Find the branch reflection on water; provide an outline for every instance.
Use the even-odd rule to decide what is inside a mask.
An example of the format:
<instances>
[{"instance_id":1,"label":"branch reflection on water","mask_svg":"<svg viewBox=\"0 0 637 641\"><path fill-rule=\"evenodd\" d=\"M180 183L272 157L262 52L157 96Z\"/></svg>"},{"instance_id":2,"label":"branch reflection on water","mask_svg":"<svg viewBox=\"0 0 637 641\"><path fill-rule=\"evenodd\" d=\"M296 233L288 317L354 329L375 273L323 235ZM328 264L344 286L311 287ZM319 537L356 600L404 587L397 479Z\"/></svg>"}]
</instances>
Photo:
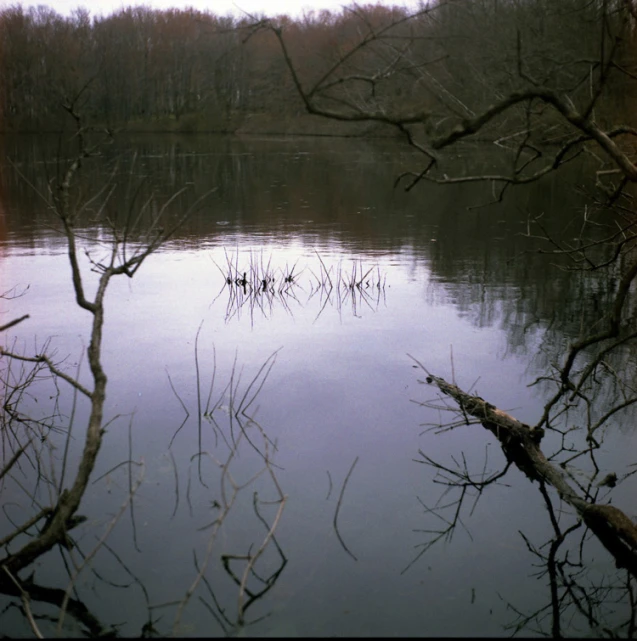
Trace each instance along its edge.
<instances>
[{"instance_id":1,"label":"branch reflection on water","mask_svg":"<svg viewBox=\"0 0 637 641\"><path fill-rule=\"evenodd\" d=\"M0 580L0 592L19 598L18 602L10 601L3 611L4 618L17 608L37 637L74 633L77 625L88 636L119 635L119 628L133 622L104 622L95 611L80 575L93 576L92 591L108 603L114 591L131 600L130 588L139 588L147 614L140 634L143 638L167 632L158 612L170 607L175 612L172 630L176 635L188 629L182 625L184 611L194 596L225 634L231 634L268 616L267 605L252 622L246 612L265 599L283 571L288 561L275 535L287 500L276 476L277 468L274 458L277 448L251 410L276 360L276 352L269 357L252 378L244 382L235 359L229 381L219 391L216 359L213 346L212 371L207 389L203 389L199 349L196 344L195 358L197 407L190 407L172 386L186 416L169 445L176 448L181 440L195 437L195 452L182 464L169 448L174 474L174 504L171 521L180 508L180 468L188 467L186 501L190 515L201 523L192 532L193 566L188 588L173 587L177 599L166 603L153 603L149 581L137 575L125 547L109 540L129 506L132 546L140 553L153 539L138 539L134 502L144 476L144 462L133 460L132 417L129 426L128 457L92 482L95 488L121 487L123 495L120 506L104 527L96 528L94 521L78 514L74 532L67 532L65 546L59 548L68 576L57 586L44 586L33 575L22 579L4 567L5 580ZM22 524L15 522L13 531L1 540L7 552L14 541L20 544L38 537L37 522L43 516L36 506L43 504L45 488L57 486L64 470L56 470L56 452L72 433L53 429L56 416L44 422L13 412L3 432L8 449L17 452L2 469L2 491L17 495L26 493L36 515ZM35 363L30 371L22 371L21 384L13 389L22 390L43 374L41 363ZM242 542L235 543L229 519L233 513L241 513ZM51 397L55 408L61 403L61 393L55 372L39 383L49 383L57 393ZM197 532L208 532L203 551L199 550ZM210 522L207 510L197 509L204 504L214 513ZM57 612L52 616L46 604L57 606ZM217 569L224 569L227 581L222 581ZM30 466L19 465L20 454ZM212 463L212 467L200 465L204 459ZM251 520L247 514L249 508L254 513ZM3 507L7 515L8 501ZM246 547L242 541L250 539Z\"/></svg>"},{"instance_id":2,"label":"branch reflection on water","mask_svg":"<svg viewBox=\"0 0 637 641\"><path fill-rule=\"evenodd\" d=\"M0 594L11 597L0 611L1 627L13 636L24 633L25 622L10 619L17 608L35 637L73 635L117 636L126 625L125 634L137 633L138 603L127 590L139 586L146 606L146 618L140 636L156 635L161 617L155 618L155 609L177 606L172 631L183 633L182 613L195 595L226 634L250 624L245 613L271 590L288 562L274 535L287 502L275 472L274 457L277 447L254 417L254 404L276 359L275 351L245 385L235 357L228 384L218 393L215 388L217 365L213 346L212 370L206 405L202 404L199 331L195 343L196 408L190 408L168 380L187 416L167 446L174 472L174 518L179 508L179 457L186 457L189 475L186 497L193 518L193 505L207 505L216 515L211 523L208 515L197 531L188 531L171 553L175 557L192 547L194 571L178 560L168 571L185 573L185 583L176 580L162 592L172 599L168 604L151 604L147 575L141 578L134 570L136 557L118 537L127 527L134 553L159 542L164 553L166 523L146 530L142 541L134 507L151 465L133 456L133 410L129 415L127 446L122 459L116 454L104 474L95 479L95 471L119 445L111 433L122 415L105 420L107 392L111 391L103 361L102 343L108 287L119 276L133 277L147 258L158 252L198 204L169 218L181 190L161 203L152 198L137 210L132 202L125 221L110 219L104 210L111 192L103 186L87 201L74 181L85 160L95 154L95 148L86 146L85 131L73 101L65 107L76 123L77 151L63 172L60 163L56 188L42 195L63 227L76 305L93 316L87 356L93 386L82 383L80 364L72 376L46 340L32 356L17 350L17 339L10 350L0 344L0 489L5 522L0 522ZM92 258L75 226L80 213L102 199L107 255L99 261ZM254 514L254 523L241 519L241 537L227 536L233 549L229 552L218 543L219 531L228 529L229 515L239 511L248 487L253 491L247 501ZM175 439L191 418L196 415L196 451L190 451ZM206 573L216 555L231 582L230 589ZM161 508L149 509L140 502L147 525ZM0 326L5 331L29 318L25 315ZM201 557L197 532L209 531ZM191 483L190 468L196 461L198 485ZM91 268L87 269L77 258L83 248ZM18 290L7 290L0 299L11 300ZM116 621L103 624L100 619L117 616ZM111 496L113 487L119 487L121 496ZM141 228L144 239L132 241ZM212 436L203 428L212 424ZM98 285L91 300L91 285ZM52 587L40 585L45 581L55 583ZM130 525L123 517L128 509ZM213 465L204 469L203 460Z\"/></svg>"},{"instance_id":3,"label":"branch reflection on water","mask_svg":"<svg viewBox=\"0 0 637 641\"><path fill-rule=\"evenodd\" d=\"M276 475L277 466L273 460L277 447L249 410L259 395L276 360L277 352L273 353L262 365L255 376L245 386L241 386L241 372L236 372L236 356L229 380L214 402L216 371L216 355L213 347L213 367L205 405L203 407L198 343L200 326L195 343L196 395L197 399L197 451L190 459L190 464L197 463L197 478L216 516L212 521L199 527L199 531L210 531L203 558L199 558L193 549L195 576L178 605L172 632L179 634L183 610L202 583L204 591L198 598L224 632L228 634L266 617L267 613L250 622L246 618L247 610L266 595L275 584L286 565L287 559L276 538L275 533L287 501ZM227 604L229 593L228 586L215 588L209 576L220 531L234 508L246 494L246 489L252 489L252 507L257 521L255 525L266 532L265 536L250 543L247 552L239 551L221 554L219 558L227 575L237 587L236 605L233 609ZM212 462L217 473L204 478L201 463L204 458ZM214 439L214 450L204 449L206 425L210 426ZM267 558L264 570L256 567L272 546L275 559ZM190 471L186 496L191 515L193 512ZM190 414L182 398L175 392L187 415L186 420ZM269 519L264 516L264 509L275 512ZM267 481L264 488L256 483L262 477ZM183 427L183 422L173 437L172 442ZM241 571L234 570L238 565L243 567ZM247 530L245 520L241 530ZM178 496L178 487L176 483L176 501Z\"/></svg>"}]
</instances>

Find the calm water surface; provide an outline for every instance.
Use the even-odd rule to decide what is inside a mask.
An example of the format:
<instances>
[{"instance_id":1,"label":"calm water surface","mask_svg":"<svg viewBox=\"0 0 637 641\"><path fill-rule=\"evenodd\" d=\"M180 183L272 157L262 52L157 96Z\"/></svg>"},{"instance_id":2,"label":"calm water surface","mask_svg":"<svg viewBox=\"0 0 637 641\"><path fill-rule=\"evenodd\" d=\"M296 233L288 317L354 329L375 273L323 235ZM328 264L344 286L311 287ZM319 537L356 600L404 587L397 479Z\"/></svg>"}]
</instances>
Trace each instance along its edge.
<instances>
[{"instance_id":1,"label":"calm water surface","mask_svg":"<svg viewBox=\"0 0 637 641\"><path fill-rule=\"evenodd\" d=\"M437 434L427 428L449 417L419 403L437 398L409 354L435 374L469 388L530 424L538 419L544 403L541 389L528 387L584 322L581 301L595 294L595 283L553 269L524 236L528 217L547 211L561 228L578 212L578 195L562 188L561 176L519 191L500 204L466 209L493 199L488 186L445 188L423 185L407 194L392 184L416 160L395 142L143 137L118 141L85 167L83 189L89 195L117 164L117 184L108 208L113 218L125 216L136 189L166 198L185 185L190 189L175 202L182 209L211 191L170 243L145 263L134 279L119 278L111 282L106 301L104 364L108 376L107 431L95 478L81 511L90 518L77 532L80 548L90 552L127 496L129 479L125 459L144 460L144 479L134 499L134 514L126 511L107 540L113 553L102 548L79 582L83 601L104 624L116 624L122 636L139 635L149 613L141 584L146 589L157 631L169 634L181 599L208 557L205 577L181 616L180 634L212 637L235 632L240 590L226 568L241 577L247 562L239 558L260 547L276 515L276 486L263 468L263 458L243 438L229 467L237 484L245 484L213 542L211 525L219 512L221 467L240 430L227 408L263 384L248 411L270 440L276 480L287 499L276 528L276 543L267 547L249 583L251 594L270 588L247 609L247 635L506 635L517 618L511 606L528 615L551 601L546 579L534 578L533 557L520 533L539 547L552 533L540 493L516 469L485 492L473 510L466 509L450 543L441 540L412 564L441 522L424 508L440 501L445 488L435 470L423 464L419 450L447 467L464 457L473 473L503 469L504 457L489 433L475 425ZM77 374L88 341L89 315L75 306L65 249L52 217L6 161L2 165L0 272L2 290L29 286L24 296L2 303L3 319L29 313L31 318L2 336L4 343L33 354L46 342L70 373ZM4 141L5 152L38 190L56 170L54 147L23 137ZM108 232L90 221L90 211L80 234L94 261L106 255ZM58 555L38 564L35 577L43 584L59 583L65 571ZM609 444L608 460L617 461L635 443L631 430L620 430ZM262 292L231 282L253 270L276 278ZM23 500L17 487L7 485L2 498L18 521ZM7 613L2 629L18 636L28 633L18 614ZM84 406L78 402L72 447L81 448ZM575 615L570 633L595 633ZM63 389L60 412L70 415L73 397ZM612 574L615 568L601 552L598 570ZM87 258L82 257L89 289L96 282ZM258 427L249 424L247 433L263 445ZM43 398L30 411L47 413ZM266 379L260 366L275 361ZM347 285L365 274L360 288ZM88 381L86 363L78 375ZM262 507L254 511L255 491Z\"/></svg>"}]
</instances>

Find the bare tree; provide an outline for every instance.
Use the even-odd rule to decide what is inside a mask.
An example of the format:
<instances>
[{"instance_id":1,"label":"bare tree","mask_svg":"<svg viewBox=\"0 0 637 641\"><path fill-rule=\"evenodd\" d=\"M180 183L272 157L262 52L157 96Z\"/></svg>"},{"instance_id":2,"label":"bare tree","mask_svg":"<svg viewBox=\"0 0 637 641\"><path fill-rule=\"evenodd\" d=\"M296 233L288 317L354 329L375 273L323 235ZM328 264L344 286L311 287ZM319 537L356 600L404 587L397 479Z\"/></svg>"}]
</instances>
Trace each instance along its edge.
<instances>
[{"instance_id":1,"label":"bare tree","mask_svg":"<svg viewBox=\"0 0 637 641\"><path fill-rule=\"evenodd\" d=\"M77 580L98 555L110 554L122 572L143 591L148 613L142 636L156 633L155 609L164 606L152 603L147 588L108 543L109 535L127 511L131 514L135 547L137 543L133 504L135 495L144 477L144 459L134 460L132 444L132 418L129 427L129 457L109 472L120 470L128 476L127 488L118 509L108 520L91 549L79 544L72 531L87 520L80 512L89 484L96 482L94 473L108 425L117 418L106 420L104 411L108 380L101 355L106 293L112 278L122 276L133 277L144 262L165 243L209 194L179 210L181 190L159 204L153 196L120 215L114 215L108 204L114 189L114 175L88 198L76 186L83 167L105 141L89 145L90 129L84 126L74 99L63 106L75 124L76 151L50 182L48 192L38 191L39 197L54 214L65 238L76 305L90 314L92 320L87 356L91 385L84 384L79 366L74 374L50 350L47 340L33 356L9 345L0 347L0 375L2 382L0 425L3 457L0 466L0 487L6 492L19 492L27 516L16 522L8 515L9 502L3 501L3 511L9 518L0 536L4 554L0 561L0 593L18 598L19 607L35 635L41 638L50 628L49 615L39 613L34 603L56 605L55 628L60 635L67 618L74 620L89 635L117 634L117 628L101 622L83 602ZM173 441L192 413L197 417L198 447L192 458L200 481L207 489L211 480L202 476L201 461L209 458L220 472L212 481L218 487L219 497L211 507L217 516L201 527L211 531L204 558L195 557L192 582L183 594L176 593L174 630L179 630L184 610L195 593L208 592L198 598L225 632L250 624L245 612L271 590L287 561L274 535L285 505L285 497L276 477L274 459L276 446L253 416L251 409L275 360L275 353L244 386L239 372L233 371L228 384L213 399L216 359L205 407L199 402L193 412L176 396L187 414L183 424L176 432ZM238 549L224 557L214 544L228 514L243 496L251 489L250 500L255 516L255 534L264 529L263 537L248 550ZM59 547L69 575L65 586L45 587L34 580L33 563ZM87 211L96 216L110 233L103 257L85 249L79 228ZM205 571L216 559L222 563L236 596L235 615L223 604L232 589L217 597ZM241 451L249 459L248 449L256 459L254 474L246 480L235 480L233 466ZM51 399L51 410L41 416L29 412L29 398ZM273 546L279 564L270 577L258 568ZM218 447L208 452L203 445L202 432L208 425ZM71 452L71 442L80 433L85 441L78 460ZM195 361L198 401L204 394L200 387L199 352L196 346ZM180 502L176 460L170 454L175 470L175 512ZM7 330L28 319L28 315L5 322L0 329ZM2 294L6 300L24 293L14 290ZM86 425L81 429L75 416L83 416L86 408ZM83 251L94 277L80 263ZM256 480L266 476L270 486L255 485ZM217 410L223 406L226 421L219 421ZM192 513L189 484L186 498Z\"/></svg>"},{"instance_id":2,"label":"bare tree","mask_svg":"<svg viewBox=\"0 0 637 641\"><path fill-rule=\"evenodd\" d=\"M580 336L551 359L555 365L535 382L547 392L543 412L534 426L524 424L495 406L426 370L428 382L438 387L438 396L422 405L453 412L453 420L431 426L437 433L477 423L496 436L505 458L501 470L491 471L486 460L480 474L472 473L465 457L448 466L420 451L418 461L434 469L445 490L434 508L423 504L427 514L443 525L430 531L414 561L439 541L448 541L487 487L497 483L515 466L537 484L549 511L554 535L547 554L527 540L528 548L546 564L551 590L551 631L558 636L565 605L578 611L598 630L603 630L599 585L586 589L569 566L568 552L559 557L565 541L584 524L613 556L618 567L627 571L620 590L628 610L621 632L634 631L637 528L625 511L602 501L599 487L612 487L630 477L633 472L604 474L596 458L609 425L631 416L637 399L632 363L637 337L634 327L634 284L637 276L636 235L637 216L631 184L637 182L637 167L631 142L637 129L622 122L626 115L618 95L634 91L633 22L632 3L547 3L458 2L423 4L416 12L376 25L364 8L351 8L359 20L359 39L311 81L303 80L287 42L285 29L269 20L255 27L269 30L277 40L298 93L310 114L345 122L376 122L395 129L420 156L420 165L395 180L408 191L424 181L450 185L466 182L491 183L495 202L502 201L510 187L539 180L577 158L586 158L592 185L576 238L562 238L540 217L529 216L527 236L545 243L541 250L562 268L592 275L605 274L609 306L591 313L593 323L583 323ZM575 512L569 528L558 523L548 487ZM574 466L587 462L590 482L583 486L577 479ZM546 613L518 614L521 628L536 623ZM405 86L407 76L415 88L408 99L392 90L394 86ZM485 171L478 149L485 149L498 169ZM550 451L544 453L541 444L546 433L551 432ZM462 150L464 163L457 163L453 152ZM453 500L442 500L454 491Z\"/></svg>"},{"instance_id":3,"label":"bare tree","mask_svg":"<svg viewBox=\"0 0 637 641\"><path fill-rule=\"evenodd\" d=\"M424 167L400 178L411 178L408 190L422 179L446 184L473 181L489 181L499 185L501 192L509 185L537 180L590 148L589 142L602 152L627 181L637 181L637 168L616 140L635 135L636 129L624 126L605 128L597 116L616 76L630 73L622 64L625 50L630 46L626 14L612 10L608 3L594 4L574 3L569 17L574 32L584 24L593 40L579 36L580 50L562 52L566 55L590 56L567 65L586 72L558 73L565 65L556 52L559 45L554 32L532 41L536 21L548 21L537 6L520 11L514 3L471 3L461 1L436 3L378 26L372 23L365 11L353 9L359 17L360 38L313 82L303 84L287 45L284 29L270 21L263 21L253 28L270 30L278 40L294 84L310 114L348 122L374 121L396 128L424 158ZM452 175L441 152L462 141L475 139L480 134L505 149L510 168L502 174ZM477 50L483 51L479 85L488 89L487 95L471 95L471 87L475 85L475 58L454 81L464 87L462 93L445 86L453 62L457 67ZM422 86L422 93L408 102L386 88L392 83ZM506 57L499 47L488 56L483 46L485 40L505 42ZM562 143L557 151L547 152L558 137L549 133L552 127L559 126ZM501 72L489 71L491 62L503 57ZM555 8L550 18L557 23L565 10ZM457 34L449 34L446 30L453 18ZM543 64L534 63L532 72L526 68L539 57ZM485 9L482 16L475 16L476 6ZM357 69L362 65L371 70L362 75ZM507 44L508 31L513 35Z\"/></svg>"}]
</instances>

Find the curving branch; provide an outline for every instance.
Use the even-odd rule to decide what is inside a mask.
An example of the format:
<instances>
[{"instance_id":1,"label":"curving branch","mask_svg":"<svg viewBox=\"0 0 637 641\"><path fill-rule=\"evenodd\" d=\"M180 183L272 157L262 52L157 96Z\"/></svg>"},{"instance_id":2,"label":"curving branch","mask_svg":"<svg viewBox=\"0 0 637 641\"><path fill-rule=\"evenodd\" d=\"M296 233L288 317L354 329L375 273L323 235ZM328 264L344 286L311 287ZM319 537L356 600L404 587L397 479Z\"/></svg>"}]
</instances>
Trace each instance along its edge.
<instances>
[{"instance_id":1,"label":"curving branch","mask_svg":"<svg viewBox=\"0 0 637 641\"><path fill-rule=\"evenodd\" d=\"M426 135L424 140L417 140L412 129L414 125L426 124L433 114L423 103L418 107L401 107L397 100L386 106L378 106L373 99L367 105L334 95L329 89L363 82L374 88L379 80L387 77L388 69L396 67L402 57L413 67L407 47L398 49L390 43L387 47L394 57L387 68L380 68L374 73L347 72L348 65L357 54L371 49L373 44L385 44L397 28L445 5L441 3L414 14L404 16L375 31L369 26L358 42L334 62L309 89L305 89L289 50L281 28L272 22L259 24L260 28L268 28L275 36L294 86L308 113L335 120L350 122L378 122L394 127L406 138L408 143L432 160L410 187L420 179L425 178L441 183L468 182L477 180L494 181L516 184L535 181L561 165L567 150L590 141L595 143L629 182L637 182L637 167L629 155L614 140L620 135L637 135L633 128L624 126L607 130L595 120L594 110L607 86L611 70L615 69L618 46L617 40L609 47L604 47L607 15L604 13L599 60L579 61L588 64L587 79L593 68L598 68L598 79L585 106L578 111L569 93L575 90L553 88L537 80L524 71L521 64L522 57L519 30L517 44L518 50L517 83L524 86L503 95L497 92L498 100L486 108L478 109L463 104L463 112L470 115L442 135ZM527 105L527 121L523 139L518 148L518 155L524 149L530 150L527 139L530 132L528 118L530 105L547 106L559 117L559 121L576 132L578 136L568 143L543 168L523 177L516 171L511 176L501 175L442 177L432 174L439 160L438 152L464 140L473 138L493 122L521 105ZM431 93L437 99L447 92L438 81ZM412 35L410 41L415 42L418 36ZM447 56L441 56L435 60L443 60Z\"/></svg>"}]
</instances>

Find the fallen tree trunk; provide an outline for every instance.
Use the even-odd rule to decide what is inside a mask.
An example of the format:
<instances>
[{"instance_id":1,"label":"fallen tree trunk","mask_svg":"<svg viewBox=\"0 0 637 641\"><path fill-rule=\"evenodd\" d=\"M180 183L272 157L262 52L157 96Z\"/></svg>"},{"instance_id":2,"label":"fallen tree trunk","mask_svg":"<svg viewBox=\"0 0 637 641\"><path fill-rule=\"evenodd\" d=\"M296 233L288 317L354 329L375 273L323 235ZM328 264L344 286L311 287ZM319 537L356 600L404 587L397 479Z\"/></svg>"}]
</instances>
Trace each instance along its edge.
<instances>
[{"instance_id":1,"label":"fallen tree trunk","mask_svg":"<svg viewBox=\"0 0 637 641\"><path fill-rule=\"evenodd\" d=\"M532 428L477 396L473 396L440 378L429 374L426 379L428 384L435 384L442 393L454 399L464 413L478 419L485 428L495 435L501 445L507 459L514 464L531 480L549 484L555 488L562 500L572 506L590 529L613 556L618 568L625 568L637 579L637 528L630 518L620 510L612 505L592 503L581 496L570 484L565 473L560 468L549 462L540 448L540 444L545 430Z\"/></svg>"}]
</instances>

